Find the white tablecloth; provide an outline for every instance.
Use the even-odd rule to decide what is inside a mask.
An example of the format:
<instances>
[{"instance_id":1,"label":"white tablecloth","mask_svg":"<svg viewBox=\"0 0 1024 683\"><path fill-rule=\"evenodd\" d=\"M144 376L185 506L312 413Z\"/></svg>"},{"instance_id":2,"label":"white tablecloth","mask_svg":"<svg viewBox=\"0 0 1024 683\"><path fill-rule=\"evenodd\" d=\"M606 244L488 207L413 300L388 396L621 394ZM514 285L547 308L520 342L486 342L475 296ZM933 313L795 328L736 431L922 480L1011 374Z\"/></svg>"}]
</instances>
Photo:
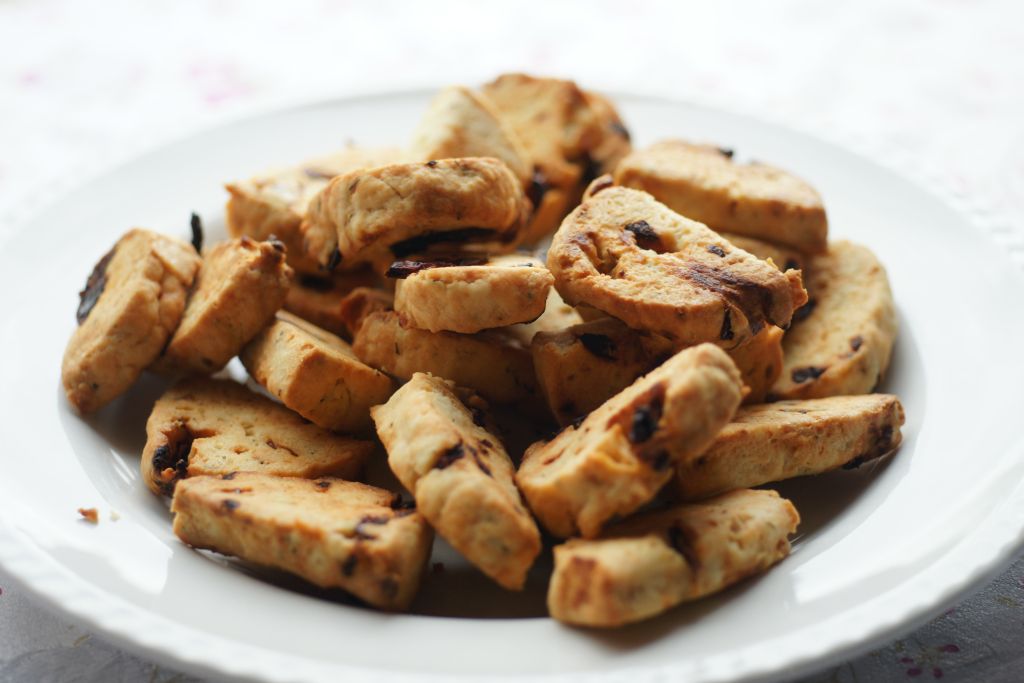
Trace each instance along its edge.
<instances>
[{"instance_id":1,"label":"white tablecloth","mask_svg":"<svg viewBox=\"0 0 1024 683\"><path fill-rule=\"evenodd\" d=\"M518 70L574 77L589 87L641 91L757 112L903 155L953 188L984 202L1024 232L1024 4L1018 0L965 0L826 2L815 1L662 3L606 1L547 3L290 1L265 3L219 0L211 2L0 1L0 214L52 179L130 146L145 144L266 102L456 82L479 83L502 71ZM1018 562L991 585L919 630L858 659L810 677L811 681L902 681L906 679L1004 681L1024 680L1024 562ZM120 652L89 631L71 625L41 609L0 571L0 683L159 681L194 680Z\"/></svg>"}]
</instances>

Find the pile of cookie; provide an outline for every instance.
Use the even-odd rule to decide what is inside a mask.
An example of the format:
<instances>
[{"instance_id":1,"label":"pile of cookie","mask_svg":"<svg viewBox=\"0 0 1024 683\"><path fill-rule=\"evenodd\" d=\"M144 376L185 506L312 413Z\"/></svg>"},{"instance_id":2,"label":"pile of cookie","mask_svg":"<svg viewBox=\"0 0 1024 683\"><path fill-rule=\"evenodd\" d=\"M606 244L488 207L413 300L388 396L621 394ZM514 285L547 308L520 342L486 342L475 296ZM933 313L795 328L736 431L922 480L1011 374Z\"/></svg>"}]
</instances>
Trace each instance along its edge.
<instances>
[{"instance_id":1,"label":"pile of cookie","mask_svg":"<svg viewBox=\"0 0 1024 683\"><path fill-rule=\"evenodd\" d=\"M101 409L148 370L171 380L147 421L141 477L155 495L171 497L174 531L185 543L294 573L319 587L340 587L370 606L406 610L415 597L436 533L502 588L518 591L544 548L554 546L547 607L554 618L572 624L607 627L638 621L724 588L785 558L800 517L791 503L763 484L861 464L898 448L904 416L897 397L874 392L887 370L897 326L886 271L867 247L828 240L826 212L815 189L785 171L758 163L738 163L729 149L672 140L636 150L613 104L569 81L511 74L475 90L453 86L436 95L408 146L392 149L355 148L227 186L229 239L203 250L200 222L193 221L193 244L137 228L124 235L89 275L61 371L68 401L83 415ZM360 483L366 462L382 454L407 495ZM547 435L523 450L502 417L511 413ZM237 355L255 387L215 377Z\"/></svg>"}]
</instances>

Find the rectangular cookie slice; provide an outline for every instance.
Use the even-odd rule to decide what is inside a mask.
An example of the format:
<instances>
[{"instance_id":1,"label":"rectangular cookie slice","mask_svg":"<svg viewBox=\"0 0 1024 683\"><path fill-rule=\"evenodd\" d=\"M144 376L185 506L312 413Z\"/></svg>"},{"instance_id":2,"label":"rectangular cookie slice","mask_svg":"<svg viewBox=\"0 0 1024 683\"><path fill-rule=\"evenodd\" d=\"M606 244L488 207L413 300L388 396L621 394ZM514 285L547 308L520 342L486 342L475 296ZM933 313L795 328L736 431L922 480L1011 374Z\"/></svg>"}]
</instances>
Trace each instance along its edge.
<instances>
[{"instance_id":1,"label":"rectangular cookie slice","mask_svg":"<svg viewBox=\"0 0 1024 683\"><path fill-rule=\"evenodd\" d=\"M615 184L646 191L675 211L719 231L731 232L789 246L807 253L820 253L826 249L828 227L826 213L820 196L808 183L785 171L760 163L741 164L733 162L733 151L709 145L692 144L679 140L666 140L630 154L619 163L614 174Z\"/></svg>"},{"instance_id":2,"label":"rectangular cookie slice","mask_svg":"<svg viewBox=\"0 0 1024 683\"><path fill-rule=\"evenodd\" d=\"M276 319L245 347L240 357L250 376L288 407L319 426L338 431L363 432L372 427L368 408L387 400L394 387L389 377L361 361L345 341L336 336L286 312L279 312Z\"/></svg>"},{"instance_id":3,"label":"rectangular cookie slice","mask_svg":"<svg viewBox=\"0 0 1024 683\"><path fill-rule=\"evenodd\" d=\"M469 335L447 332L432 332L401 326L399 313L393 311L377 311L363 317L352 348L362 361L401 379L409 379L417 372L427 372L453 381L458 385L477 391L486 399L498 403L512 403L538 397L538 391L531 357L528 349L502 328Z\"/></svg>"},{"instance_id":4,"label":"rectangular cookie slice","mask_svg":"<svg viewBox=\"0 0 1024 683\"><path fill-rule=\"evenodd\" d=\"M574 539L554 548L555 567L546 598L551 617L569 624L592 627L614 627L650 618L682 603L718 592L781 561L790 551L789 537L801 521L795 507L773 491L737 490L709 500L639 517L610 529L606 535L592 540Z\"/></svg>"},{"instance_id":5,"label":"rectangular cookie slice","mask_svg":"<svg viewBox=\"0 0 1024 683\"><path fill-rule=\"evenodd\" d=\"M388 453L389 465L402 484L413 493L419 511L440 535L471 562L502 586L514 590L522 589L528 571L541 549L539 532L513 481L514 467L501 442L485 428L479 403L468 408L456 394L454 383L423 373L417 373L385 403L371 410L378 434Z\"/></svg>"},{"instance_id":6,"label":"rectangular cookie slice","mask_svg":"<svg viewBox=\"0 0 1024 683\"><path fill-rule=\"evenodd\" d=\"M891 452L898 447L902 439L900 428L904 421L904 411L896 396L883 394L787 401L741 408L731 422L721 430L710 447L698 457L681 461L676 468L675 485L684 499L700 499L737 488L751 487L799 476L816 474L841 467L853 467Z\"/></svg>"},{"instance_id":7,"label":"rectangular cookie slice","mask_svg":"<svg viewBox=\"0 0 1024 683\"><path fill-rule=\"evenodd\" d=\"M225 187L230 195L226 207L227 229L232 237L248 236L258 240L267 240L273 235L287 246L287 261L296 271L314 275L323 273L317 261L306 253L299 227L305 216L310 201L333 177L349 171L399 161L404 154L399 148L361 148L351 147L331 155L309 160L294 167L266 172L247 180L228 183Z\"/></svg>"},{"instance_id":8,"label":"rectangular cookie slice","mask_svg":"<svg viewBox=\"0 0 1024 683\"><path fill-rule=\"evenodd\" d=\"M309 423L287 408L230 380L194 378L176 384L157 400L146 424L147 437L140 463L143 482L155 493L170 495L179 479L193 476L226 474L238 471L252 471L278 476L311 478L323 476L335 476L347 479L355 479L374 447L372 443L340 436Z\"/></svg>"},{"instance_id":9,"label":"rectangular cookie slice","mask_svg":"<svg viewBox=\"0 0 1024 683\"><path fill-rule=\"evenodd\" d=\"M261 330L268 324L283 304L292 279L293 271L285 262L284 245L275 241L257 242L247 237L217 243L205 253L195 284L190 294L182 320L170 341L159 363L159 369L168 372L210 374L221 369Z\"/></svg>"},{"instance_id":10,"label":"rectangular cookie slice","mask_svg":"<svg viewBox=\"0 0 1024 683\"><path fill-rule=\"evenodd\" d=\"M730 420L740 403L742 386L737 368L724 351L714 345L704 344L680 352L593 411L580 425L566 428L548 443L539 442L528 448L515 479L539 522L554 535L564 538L578 533L586 537L595 537L605 523L617 516L628 515L650 500L670 478L675 462L699 455L710 444L720 428Z\"/></svg>"},{"instance_id":11,"label":"rectangular cookie slice","mask_svg":"<svg viewBox=\"0 0 1024 683\"><path fill-rule=\"evenodd\" d=\"M174 517L173 533L190 546L239 557L247 561L288 571L318 586L343 589L370 605L387 610L402 610L408 606L416 594L423 569L431 551L432 531L420 514L400 507L398 494L364 484L329 478L310 480L277 477L254 473L239 473L222 477L202 476L182 480L176 488L171 507Z\"/></svg>"}]
</instances>

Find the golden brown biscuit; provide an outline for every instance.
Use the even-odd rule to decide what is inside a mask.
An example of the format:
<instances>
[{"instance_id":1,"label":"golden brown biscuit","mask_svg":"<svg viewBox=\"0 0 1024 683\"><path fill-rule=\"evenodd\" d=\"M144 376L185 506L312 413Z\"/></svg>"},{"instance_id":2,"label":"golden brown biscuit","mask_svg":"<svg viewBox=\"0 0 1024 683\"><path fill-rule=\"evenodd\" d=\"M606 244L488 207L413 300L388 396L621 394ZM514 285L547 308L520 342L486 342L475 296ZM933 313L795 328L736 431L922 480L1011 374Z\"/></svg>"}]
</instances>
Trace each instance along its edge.
<instances>
[{"instance_id":1,"label":"golden brown biscuit","mask_svg":"<svg viewBox=\"0 0 1024 683\"><path fill-rule=\"evenodd\" d=\"M727 348L739 346L768 324L788 325L794 310L807 301L798 270L783 272L730 244L707 227L678 215L643 192L614 186L594 195L569 215L553 239L547 261L560 294L569 304L587 304L623 321L631 327L663 335L679 346L711 341Z\"/></svg>"},{"instance_id":2,"label":"golden brown biscuit","mask_svg":"<svg viewBox=\"0 0 1024 683\"><path fill-rule=\"evenodd\" d=\"M510 254L486 259L439 261L398 260L388 269L388 276L396 278L394 305L404 325L436 332L444 330L470 334L483 330L536 320L544 311L553 278L542 261L525 254Z\"/></svg>"},{"instance_id":3,"label":"golden brown biscuit","mask_svg":"<svg viewBox=\"0 0 1024 683\"><path fill-rule=\"evenodd\" d=\"M462 86L453 86L441 90L433 99L415 132L409 150L409 160L420 161L469 157L494 157L504 162L524 186L531 181L532 175L532 164L527 151L517 133L502 119L494 104L483 95Z\"/></svg>"},{"instance_id":4,"label":"golden brown biscuit","mask_svg":"<svg viewBox=\"0 0 1024 683\"><path fill-rule=\"evenodd\" d=\"M392 381L384 374L360 361L349 345L340 338L285 312L279 312L276 320L248 344L240 355L243 364L252 377L287 406L312 422L327 429L362 433L372 427L368 408L387 400L393 389Z\"/></svg>"},{"instance_id":5,"label":"golden brown biscuit","mask_svg":"<svg viewBox=\"0 0 1024 683\"><path fill-rule=\"evenodd\" d=\"M146 425L147 438L140 464L143 482L155 493L170 495L178 480L191 476L227 474L238 471L253 471L271 475L311 478L330 475L354 480L373 448L373 444L336 435L309 423L283 406L232 381L196 378L179 383L167 391L156 403Z\"/></svg>"},{"instance_id":6,"label":"golden brown biscuit","mask_svg":"<svg viewBox=\"0 0 1024 683\"><path fill-rule=\"evenodd\" d=\"M426 372L451 380L460 386L472 389L488 400L497 403L514 403L538 397L538 390L529 349L503 328L467 335L448 332L432 332L401 326L398 313L392 311L378 311L364 316L353 343L353 350L363 362L402 379L409 379L417 372Z\"/></svg>"},{"instance_id":7,"label":"golden brown biscuit","mask_svg":"<svg viewBox=\"0 0 1024 683\"><path fill-rule=\"evenodd\" d=\"M342 300L341 309L342 320L350 336L354 339L364 319L372 313L390 311L394 310L394 294L379 289L368 287L358 287L351 292Z\"/></svg>"},{"instance_id":8,"label":"golden brown biscuit","mask_svg":"<svg viewBox=\"0 0 1024 683\"><path fill-rule=\"evenodd\" d=\"M415 596L431 548L432 531L415 510L400 509L398 495L378 488L339 479L323 478L316 481L268 476L255 473L240 473L223 477L202 476L182 480L176 488L171 508L174 515L174 532L186 545L236 556L250 562L282 569L324 588L341 588L371 605L388 611L405 609Z\"/></svg>"},{"instance_id":9,"label":"golden brown biscuit","mask_svg":"<svg viewBox=\"0 0 1024 683\"><path fill-rule=\"evenodd\" d=\"M894 395L871 394L796 401L787 401L741 408L730 423L722 429L709 449L699 456L679 463L676 470L676 488L685 499L699 499L732 489L750 487L794 477L815 474L841 467L851 468L887 454L899 446L902 438L900 428L904 421L903 407Z\"/></svg>"},{"instance_id":10,"label":"golden brown biscuit","mask_svg":"<svg viewBox=\"0 0 1024 683\"><path fill-rule=\"evenodd\" d=\"M794 316L793 323L783 339L784 361L783 372L771 392L778 398L818 398L837 395L869 393L879 384L888 367L897 330L896 310L885 269L868 248L847 241L831 242L827 253L810 258L808 262L808 287L811 299Z\"/></svg>"},{"instance_id":11,"label":"golden brown biscuit","mask_svg":"<svg viewBox=\"0 0 1024 683\"><path fill-rule=\"evenodd\" d=\"M193 247L187 243L142 229L133 229L126 233L96 265L81 293L77 316L79 326L72 335L65 350L62 363L62 381L68 401L82 414L94 412L128 389L140 375L159 355L182 319L188 290L199 267L200 259Z\"/></svg>"},{"instance_id":12,"label":"golden brown biscuit","mask_svg":"<svg viewBox=\"0 0 1024 683\"><path fill-rule=\"evenodd\" d=\"M348 271L338 271L322 277L300 274L292 284L285 298L284 308L291 313L327 331L347 339L351 339L342 310L342 302L354 290L361 287L372 287L380 283L380 278L367 267Z\"/></svg>"},{"instance_id":13,"label":"golden brown biscuit","mask_svg":"<svg viewBox=\"0 0 1024 683\"><path fill-rule=\"evenodd\" d=\"M219 371L261 330L268 324L283 304L292 279L292 270L285 262L284 246L279 242L259 242L244 237L217 244L206 252L180 324L171 339L160 361L161 369L168 372L208 374Z\"/></svg>"},{"instance_id":14,"label":"golden brown biscuit","mask_svg":"<svg viewBox=\"0 0 1024 683\"><path fill-rule=\"evenodd\" d=\"M248 236L257 240L267 240L274 236L287 246L287 261L297 272L315 275L324 273L319 263L307 253L300 230L310 200L335 176L358 169L399 162L408 155L398 148L361 148L351 147L335 154L307 161L294 167L267 172L248 180L229 183L225 186L230 195L226 208L227 230L232 237Z\"/></svg>"},{"instance_id":15,"label":"golden brown biscuit","mask_svg":"<svg viewBox=\"0 0 1024 683\"><path fill-rule=\"evenodd\" d=\"M745 344L727 351L739 369L743 382L748 390L743 402L744 405L763 403L772 387L782 372L783 360L782 344L784 336L783 330L774 326L768 326Z\"/></svg>"},{"instance_id":16,"label":"golden brown biscuit","mask_svg":"<svg viewBox=\"0 0 1024 683\"><path fill-rule=\"evenodd\" d=\"M513 480L514 467L501 442L483 426L482 421L456 396L452 382L417 372L387 403L371 409L377 432L387 451L389 465L404 487L412 491L419 511L437 532L470 561L503 587L515 590L522 589L528 571L541 549L540 535L536 525L523 503Z\"/></svg>"},{"instance_id":17,"label":"golden brown biscuit","mask_svg":"<svg viewBox=\"0 0 1024 683\"><path fill-rule=\"evenodd\" d=\"M826 214L820 196L809 184L782 170L761 163L739 164L733 162L731 151L708 145L696 145L677 140L667 140L632 153L620 162L614 174L616 184L645 191L678 213L718 230L736 233L792 247L808 253L820 253L826 248L828 228Z\"/></svg>"},{"instance_id":18,"label":"golden brown biscuit","mask_svg":"<svg viewBox=\"0 0 1024 683\"><path fill-rule=\"evenodd\" d=\"M793 505L773 491L739 490L696 504L691 504L644 516L612 528L600 538L592 540L573 539L554 548L555 566L546 601L552 617L562 622L589 627L614 627L652 617L682 603L715 593L779 562L790 553L789 535L795 532L800 519Z\"/></svg>"},{"instance_id":19,"label":"golden brown biscuit","mask_svg":"<svg viewBox=\"0 0 1024 683\"><path fill-rule=\"evenodd\" d=\"M518 180L504 163L494 158L461 158L397 164L355 171L336 177L311 200L302 229L307 247L329 271L341 263L348 265L392 259L423 253L433 246L480 242L496 247L512 245L518 237L528 206Z\"/></svg>"},{"instance_id":20,"label":"golden brown biscuit","mask_svg":"<svg viewBox=\"0 0 1024 683\"><path fill-rule=\"evenodd\" d=\"M526 453L515 480L538 520L552 534L563 538L579 533L586 537L595 537L607 521L618 515L628 515L650 500L671 477L674 462L698 455L711 443L718 430L727 423L740 403L742 386L737 368L722 349L706 343L680 352L599 407L577 426L566 428L551 441L534 444Z\"/></svg>"},{"instance_id":21,"label":"golden brown biscuit","mask_svg":"<svg viewBox=\"0 0 1024 683\"><path fill-rule=\"evenodd\" d=\"M797 250L748 236L727 232L720 232L721 236L735 246L752 254L761 260L770 260L779 270L784 271L792 269L803 270L807 258Z\"/></svg>"}]
</instances>

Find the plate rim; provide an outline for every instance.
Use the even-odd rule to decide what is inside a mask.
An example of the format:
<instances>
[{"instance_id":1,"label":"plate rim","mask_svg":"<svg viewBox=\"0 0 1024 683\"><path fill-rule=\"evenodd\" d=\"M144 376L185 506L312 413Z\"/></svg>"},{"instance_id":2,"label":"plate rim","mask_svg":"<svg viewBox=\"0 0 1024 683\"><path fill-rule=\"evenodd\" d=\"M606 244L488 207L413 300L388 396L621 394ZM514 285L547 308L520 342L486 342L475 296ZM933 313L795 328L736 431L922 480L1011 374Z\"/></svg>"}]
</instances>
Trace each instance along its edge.
<instances>
[{"instance_id":1,"label":"plate rim","mask_svg":"<svg viewBox=\"0 0 1024 683\"><path fill-rule=\"evenodd\" d=\"M0 515L0 565L17 585L47 609L93 631L113 645L173 668L208 677L233 680L284 681L320 680L317 671L343 673L352 681L468 680L473 674L423 674L375 669L263 650L251 644L195 630L102 590L54 563ZM917 600L901 599L899 613L888 610L889 619L876 619L864 624L847 624L844 632L802 652L791 651L757 663L743 659L740 651L718 656L719 660L732 659L732 668L699 667L687 660L657 666L550 674L489 674L487 680L658 681L694 673L709 681L732 680L759 681L806 674L867 651L878 643L914 629L1000 574L1024 548L1024 486L1018 486L1011 497L994 507L985 523L983 538L968 538L949 548L948 555L963 554L964 546L987 548L989 552L975 552L971 563L960 562L959 581L944 582L944 590L914 590ZM77 172L64 171L54 180L43 179L0 214L0 246L22 233L37 214L62 201L70 193L146 155L224 125L315 107L392 97L425 96L437 91L431 87L388 87L319 96L264 98L245 108L202 119L198 124L179 127L144 144L126 144L80 165ZM835 130L800 124L721 101L694 101L657 93L610 87L601 91L616 97L721 113L755 120L859 157L865 162L885 168L910 182L997 244L1001 235L1019 235L1019 231L978 198L956 190L919 165L889 149L878 150L868 140L840 137ZM1020 273L1024 264L1024 244L1003 245L1011 268ZM1024 439L1010 447L1024 455ZM177 644L172 651L165 641Z\"/></svg>"}]
</instances>

